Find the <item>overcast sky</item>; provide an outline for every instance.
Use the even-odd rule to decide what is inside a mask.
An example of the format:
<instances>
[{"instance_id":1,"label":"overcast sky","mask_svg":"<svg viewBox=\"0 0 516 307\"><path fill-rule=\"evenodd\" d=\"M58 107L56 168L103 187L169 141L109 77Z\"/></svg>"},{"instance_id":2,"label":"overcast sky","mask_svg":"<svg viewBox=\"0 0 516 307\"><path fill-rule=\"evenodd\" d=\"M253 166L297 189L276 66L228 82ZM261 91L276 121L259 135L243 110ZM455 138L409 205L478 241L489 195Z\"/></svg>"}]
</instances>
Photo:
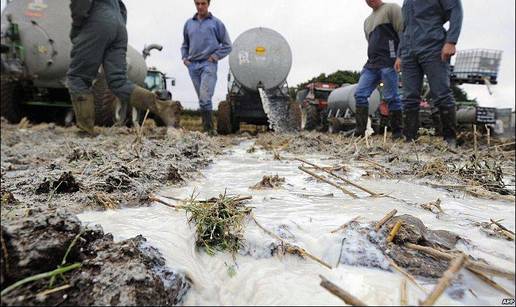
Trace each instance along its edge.
<instances>
[{"instance_id":1,"label":"overcast sky","mask_svg":"<svg viewBox=\"0 0 516 307\"><path fill-rule=\"evenodd\" d=\"M363 20L372 12L363 0L262 0L258 1L244 0L213 0L209 10L224 22L233 42L242 32L255 27L269 27L281 33L290 44L293 55L293 65L287 80L290 86L294 86L321 73L329 74L338 70L360 70L367 59L367 45L363 32ZM182 41L182 30L186 19L192 17L195 12L194 0L173 1L169 0L124 0L128 10L129 43L138 50L142 50L145 44L158 43L163 45L164 49L161 53L154 51L147 61L149 66L156 66L167 74L176 78L176 86L172 89L174 98L181 101L186 108L197 108L197 99L186 68L181 61L180 48ZM462 49L482 48L503 50L503 57L498 80L499 84L493 87L494 94L490 96L485 86L462 86L472 98L476 97L482 106L514 107L515 99L515 0L463 0L464 13L465 17L461 36L457 48ZM227 74L229 70L227 57L219 63L218 83L214 98L215 104L224 99L227 91ZM403 0L392 0L400 5ZM2 0L3 7L6 0Z\"/></svg>"}]
</instances>

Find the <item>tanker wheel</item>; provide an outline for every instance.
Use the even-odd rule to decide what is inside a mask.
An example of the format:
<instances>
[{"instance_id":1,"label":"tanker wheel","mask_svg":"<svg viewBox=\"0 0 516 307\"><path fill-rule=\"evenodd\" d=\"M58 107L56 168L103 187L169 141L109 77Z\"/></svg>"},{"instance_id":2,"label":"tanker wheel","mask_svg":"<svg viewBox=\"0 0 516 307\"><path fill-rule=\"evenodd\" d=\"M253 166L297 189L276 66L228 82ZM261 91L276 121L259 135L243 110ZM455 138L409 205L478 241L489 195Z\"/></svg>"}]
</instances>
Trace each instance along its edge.
<instances>
[{"instance_id":1,"label":"tanker wheel","mask_svg":"<svg viewBox=\"0 0 516 307\"><path fill-rule=\"evenodd\" d=\"M288 119L289 127L291 130L298 131L301 129L301 120L302 116L301 105L299 102L296 102L290 101L288 105Z\"/></svg>"},{"instance_id":2,"label":"tanker wheel","mask_svg":"<svg viewBox=\"0 0 516 307\"><path fill-rule=\"evenodd\" d=\"M328 132L329 127L328 114L328 108L326 108L319 112L319 116L321 123L319 131L322 132Z\"/></svg>"},{"instance_id":3,"label":"tanker wheel","mask_svg":"<svg viewBox=\"0 0 516 307\"><path fill-rule=\"evenodd\" d=\"M237 133L240 129L240 122L239 118L236 117L236 113L230 103L230 110L231 128L231 132L233 133Z\"/></svg>"},{"instance_id":4,"label":"tanker wheel","mask_svg":"<svg viewBox=\"0 0 516 307\"><path fill-rule=\"evenodd\" d=\"M344 130L344 127L337 117L332 117L328 119L328 133L333 134L337 133Z\"/></svg>"},{"instance_id":5,"label":"tanker wheel","mask_svg":"<svg viewBox=\"0 0 516 307\"><path fill-rule=\"evenodd\" d=\"M1 76L1 116L8 120L11 123L19 123L23 116L24 115L22 103L23 97L23 90L20 83L16 81L12 80L6 76Z\"/></svg>"},{"instance_id":6,"label":"tanker wheel","mask_svg":"<svg viewBox=\"0 0 516 307\"><path fill-rule=\"evenodd\" d=\"M309 131L314 130L318 127L319 123L320 116L316 105L308 104L307 106L302 108L302 119L301 128Z\"/></svg>"},{"instance_id":7,"label":"tanker wheel","mask_svg":"<svg viewBox=\"0 0 516 307\"><path fill-rule=\"evenodd\" d=\"M217 122L217 130L218 134L223 135L227 135L232 133L233 132L231 119L231 106L228 101L223 101L221 102L220 102L218 107Z\"/></svg>"},{"instance_id":8,"label":"tanker wheel","mask_svg":"<svg viewBox=\"0 0 516 307\"><path fill-rule=\"evenodd\" d=\"M100 73L93 85L92 89L95 105L95 125L100 126L125 125L128 113L129 112L127 104L120 103L119 99L114 95L108 87L106 80L103 73Z\"/></svg>"}]
</instances>

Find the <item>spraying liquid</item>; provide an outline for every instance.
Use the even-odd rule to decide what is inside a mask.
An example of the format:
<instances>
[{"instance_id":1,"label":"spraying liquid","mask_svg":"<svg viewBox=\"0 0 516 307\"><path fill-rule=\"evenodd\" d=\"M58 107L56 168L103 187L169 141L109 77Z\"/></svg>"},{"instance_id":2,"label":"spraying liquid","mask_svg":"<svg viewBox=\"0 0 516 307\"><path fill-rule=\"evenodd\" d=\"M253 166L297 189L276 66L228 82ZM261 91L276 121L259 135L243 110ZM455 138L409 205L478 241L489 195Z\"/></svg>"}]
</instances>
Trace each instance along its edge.
<instances>
[{"instance_id":1,"label":"spraying liquid","mask_svg":"<svg viewBox=\"0 0 516 307\"><path fill-rule=\"evenodd\" d=\"M262 103L264 110L267 115L269 123L269 128L277 132L282 133L291 132L296 129L293 127L289 117L288 104L288 98L284 97L272 97L263 89L259 87L259 93Z\"/></svg>"}]
</instances>

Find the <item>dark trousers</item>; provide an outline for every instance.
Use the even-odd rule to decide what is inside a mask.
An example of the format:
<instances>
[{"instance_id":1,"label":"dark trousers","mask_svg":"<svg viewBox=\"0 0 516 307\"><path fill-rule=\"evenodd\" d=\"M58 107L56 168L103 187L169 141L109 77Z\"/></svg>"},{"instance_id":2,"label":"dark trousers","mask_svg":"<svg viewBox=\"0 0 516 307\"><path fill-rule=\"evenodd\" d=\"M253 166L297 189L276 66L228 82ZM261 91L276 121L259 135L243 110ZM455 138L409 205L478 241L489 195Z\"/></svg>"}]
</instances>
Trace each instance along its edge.
<instances>
[{"instance_id":1,"label":"dark trousers","mask_svg":"<svg viewBox=\"0 0 516 307\"><path fill-rule=\"evenodd\" d=\"M448 62L442 62L440 53L436 53L432 52L432 54L424 54L420 55L412 54L404 55L401 60L402 64L403 106L404 110L419 110L422 97L421 97L424 75L426 75L429 84L431 96L433 100L433 103L436 108L445 107L451 107L455 106L455 102L452 91L450 87L450 67Z\"/></svg>"},{"instance_id":2,"label":"dark trousers","mask_svg":"<svg viewBox=\"0 0 516 307\"><path fill-rule=\"evenodd\" d=\"M100 65L102 65L109 87L115 96L125 103L129 102L130 96L134 88L134 84L127 79L127 62L126 57L128 40L127 31L125 25L115 19L95 18L97 16L91 16L89 20L78 30L72 40L71 62L67 75L67 85L72 96L83 94L90 93L93 80L97 77Z\"/></svg>"}]
</instances>

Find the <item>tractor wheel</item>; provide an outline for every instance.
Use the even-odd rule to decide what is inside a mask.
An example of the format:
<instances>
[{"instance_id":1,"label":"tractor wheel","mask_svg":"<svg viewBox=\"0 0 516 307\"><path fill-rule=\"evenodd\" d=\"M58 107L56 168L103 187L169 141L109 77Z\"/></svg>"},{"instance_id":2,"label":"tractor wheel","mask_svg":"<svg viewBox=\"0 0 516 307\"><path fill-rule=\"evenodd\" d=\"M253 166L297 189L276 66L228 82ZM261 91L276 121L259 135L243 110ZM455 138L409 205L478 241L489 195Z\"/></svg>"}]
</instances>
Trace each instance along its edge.
<instances>
[{"instance_id":1,"label":"tractor wheel","mask_svg":"<svg viewBox=\"0 0 516 307\"><path fill-rule=\"evenodd\" d=\"M220 102L218 107L217 122L217 130L218 134L223 135L227 135L232 133L233 131L232 127L231 114L231 106L228 101L224 101Z\"/></svg>"},{"instance_id":2,"label":"tractor wheel","mask_svg":"<svg viewBox=\"0 0 516 307\"><path fill-rule=\"evenodd\" d=\"M300 103L291 101L288 105L288 118L289 128L293 131L300 131L301 127L301 122L302 114L301 107Z\"/></svg>"},{"instance_id":3,"label":"tractor wheel","mask_svg":"<svg viewBox=\"0 0 516 307\"><path fill-rule=\"evenodd\" d=\"M24 114L22 104L23 95L23 91L21 86L19 82L12 80L5 76L1 76L1 116L8 120L11 123L19 123L22 118Z\"/></svg>"},{"instance_id":4,"label":"tractor wheel","mask_svg":"<svg viewBox=\"0 0 516 307\"><path fill-rule=\"evenodd\" d=\"M307 106L302 108L302 112L301 129L310 131L314 130L318 127L320 119L320 116L316 105L308 104Z\"/></svg>"},{"instance_id":5,"label":"tractor wheel","mask_svg":"<svg viewBox=\"0 0 516 307\"><path fill-rule=\"evenodd\" d=\"M100 126L125 125L129 111L127 104L121 103L118 98L114 95L108 87L107 82L103 73L100 73L93 85L92 89L95 105L95 125Z\"/></svg>"}]
</instances>

